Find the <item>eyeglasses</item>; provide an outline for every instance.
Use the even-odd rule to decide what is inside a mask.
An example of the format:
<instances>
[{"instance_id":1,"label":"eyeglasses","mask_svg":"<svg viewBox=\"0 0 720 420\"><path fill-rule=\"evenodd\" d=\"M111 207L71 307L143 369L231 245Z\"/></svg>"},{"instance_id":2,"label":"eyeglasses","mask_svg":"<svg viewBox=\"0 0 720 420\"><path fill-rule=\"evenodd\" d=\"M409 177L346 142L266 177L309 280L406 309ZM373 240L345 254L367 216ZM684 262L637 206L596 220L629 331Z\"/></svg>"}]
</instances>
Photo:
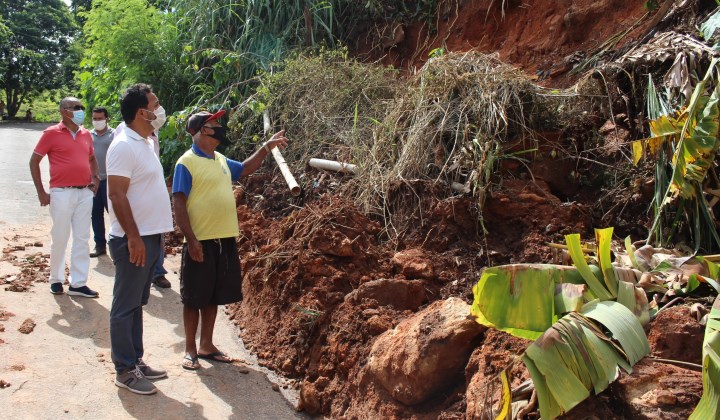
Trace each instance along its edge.
<instances>
[{"instance_id":1,"label":"eyeglasses","mask_svg":"<svg viewBox=\"0 0 720 420\"><path fill-rule=\"evenodd\" d=\"M85 110L85 107L82 105L73 105L75 106L65 107L62 109L71 109L76 111L81 110Z\"/></svg>"}]
</instances>

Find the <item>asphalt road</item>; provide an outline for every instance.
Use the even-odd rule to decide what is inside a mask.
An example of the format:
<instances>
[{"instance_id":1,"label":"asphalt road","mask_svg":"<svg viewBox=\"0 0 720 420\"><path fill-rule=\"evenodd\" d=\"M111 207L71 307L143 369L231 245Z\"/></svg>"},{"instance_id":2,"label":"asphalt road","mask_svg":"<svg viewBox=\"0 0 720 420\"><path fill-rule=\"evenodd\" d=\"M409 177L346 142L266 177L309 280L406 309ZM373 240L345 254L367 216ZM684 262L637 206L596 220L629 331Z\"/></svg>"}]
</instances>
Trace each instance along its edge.
<instances>
[{"instance_id":1,"label":"asphalt road","mask_svg":"<svg viewBox=\"0 0 720 420\"><path fill-rule=\"evenodd\" d=\"M0 286L0 309L15 314L4 321L0 312L0 379L11 384L0 391L0 417L16 419L75 418L100 419L306 419L310 417L294 411L295 396L284 380L259 367L238 338L238 331L220 311L215 332L215 345L232 356L243 360L232 365L202 361L199 371L186 371L179 366L185 351L178 277L179 256L173 255L166 260L171 289L153 289L144 313L145 361L168 370L168 378L156 381L159 393L149 396L136 395L114 385L114 368L110 359L108 322L114 272L112 261L106 256L92 260L88 285L100 292L99 300L50 294L48 283L36 283L30 292L11 292ZM0 246L42 242L42 247L13 252L0 259L0 278L17 274L19 270L6 256L16 256L18 262L31 253L49 253L49 211L39 206L28 168L29 157L45 125L0 123L0 197ZM17 330L27 318L38 324L30 334L22 334ZM44 180L47 189L47 162L44 158Z\"/></svg>"},{"instance_id":2,"label":"asphalt road","mask_svg":"<svg viewBox=\"0 0 720 420\"><path fill-rule=\"evenodd\" d=\"M0 224L29 224L41 221L50 217L47 207L43 208L39 206L35 190L29 170L29 160L42 131L48 124L37 123L29 124L1 122L0 127L0 185L0 190L2 198L0 206ZM47 158L41 162L41 173L47 189L49 178Z\"/></svg>"}]
</instances>

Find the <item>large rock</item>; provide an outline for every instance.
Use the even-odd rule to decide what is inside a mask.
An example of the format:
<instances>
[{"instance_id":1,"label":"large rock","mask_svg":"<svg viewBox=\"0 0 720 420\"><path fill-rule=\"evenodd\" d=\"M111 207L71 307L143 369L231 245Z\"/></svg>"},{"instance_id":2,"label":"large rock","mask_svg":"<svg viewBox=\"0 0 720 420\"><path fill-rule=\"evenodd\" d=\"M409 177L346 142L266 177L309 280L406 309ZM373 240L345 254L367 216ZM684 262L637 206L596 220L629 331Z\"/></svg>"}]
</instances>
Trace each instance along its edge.
<instances>
[{"instance_id":1,"label":"large rock","mask_svg":"<svg viewBox=\"0 0 720 420\"><path fill-rule=\"evenodd\" d=\"M460 298L450 298L432 304L422 311L403 321L392 330L386 332L375 341L369 356L368 368L372 376L397 400L409 406L420 403L462 378L462 373L472 351L477 345L479 337L486 328L481 326L469 317L471 307Z\"/></svg>"},{"instance_id":2,"label":"large rock","mask_svg":"<svg viewBox=\"0 0 720 420\"><path fill-rule=\"evenodd\" d=\"M366 282L352 292L345 296L345 300L353 303L358 304L364 301L373 301L379 306L390 306L397 310L409 310L416 311L426 298L424 283L418 280L384 279L379 279Z\"/></svg>"}]
</instances>

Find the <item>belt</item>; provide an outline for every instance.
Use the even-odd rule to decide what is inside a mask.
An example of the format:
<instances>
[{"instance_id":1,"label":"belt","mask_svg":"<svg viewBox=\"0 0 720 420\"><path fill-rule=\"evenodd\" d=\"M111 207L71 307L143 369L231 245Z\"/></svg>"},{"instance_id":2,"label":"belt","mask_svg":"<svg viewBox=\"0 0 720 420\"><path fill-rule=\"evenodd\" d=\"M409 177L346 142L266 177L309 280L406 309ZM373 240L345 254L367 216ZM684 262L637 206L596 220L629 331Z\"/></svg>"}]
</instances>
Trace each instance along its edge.
<instances>
[{"instance_id":1,"label":"belt","mask_svg":"<svg viewBox=\"0 0 720 420\"><path fill-rule=\"evenodd\" d=\"M93 184L89 184L89 185L78 186L74 186L58 187L61 188L66 188L81 189L90 188L94 185Z\"/></svg>"}]
</instances>

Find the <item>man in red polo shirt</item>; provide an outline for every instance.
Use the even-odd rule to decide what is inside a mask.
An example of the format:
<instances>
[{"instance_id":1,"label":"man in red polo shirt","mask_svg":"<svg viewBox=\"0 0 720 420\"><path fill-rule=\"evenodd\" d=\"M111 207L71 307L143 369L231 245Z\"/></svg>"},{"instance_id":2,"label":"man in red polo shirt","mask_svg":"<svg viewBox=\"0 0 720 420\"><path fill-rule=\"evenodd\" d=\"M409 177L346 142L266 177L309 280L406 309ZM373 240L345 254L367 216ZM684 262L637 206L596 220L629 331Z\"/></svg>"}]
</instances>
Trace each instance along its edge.
<instances>
[{"instance_id":1,"label":"man in red polo shirt","mask_svg":"<svg viewBox=\"0 0 720 420\"><path fill-rule=\"evenodd\" d=\"M41 206L49 205L52 222L51 237L50 272L51 294L62 294L65 277L65 255L71 230L73 237L71 255L69 286L68 295L96 298L98 293L86 286L90 264L89 247L91 214L93 197L99 183L98 166L94 156L91 133L81 126L85 118L84 107L78 99L73 97L66 97L60 101L60 112L62 120L59 124L49 127L44 131L30 159L30 169ZM39 164L46 154L50 164L50 193L46 192L42 182Z\"/></svg>"}]
</instances>

